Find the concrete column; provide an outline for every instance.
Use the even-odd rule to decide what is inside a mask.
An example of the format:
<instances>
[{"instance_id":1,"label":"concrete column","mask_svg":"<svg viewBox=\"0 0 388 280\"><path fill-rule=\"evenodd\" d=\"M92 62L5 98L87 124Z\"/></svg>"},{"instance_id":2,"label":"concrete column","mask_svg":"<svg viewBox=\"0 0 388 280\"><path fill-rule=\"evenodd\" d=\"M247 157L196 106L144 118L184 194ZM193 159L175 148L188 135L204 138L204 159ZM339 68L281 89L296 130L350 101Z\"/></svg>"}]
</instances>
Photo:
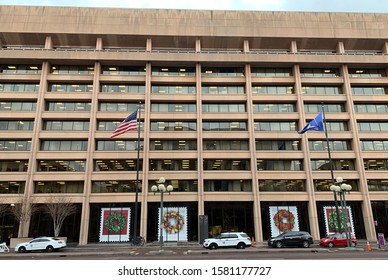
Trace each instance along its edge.
<instances>
[{"instance_id":1,"label":"concrete column","mask_svg":"<svg viewBox=\"0 0 388 280\"><path fill-rule=\"evenodd\" d=\"M195 42L195 51L197 52L201 52L201 42L198 38Z\"/></svg>"},{"instance_id":2,"label":"concrete column","mask_svg":"<svg viewBox=\"0 0 388 280\"><path fill-rule=\"evenodd\" d=\"M292 53L296 53L298 52L297 43L296 41L292 41L290 45L290 52Z\"/></svg>"},{"instance_id":3,"label":"concrete column","mask_svg":"<svg viewBox=\"0 0 388 280\"><path fill-rule=\"evenodd\" d=\"M340 54L344 54L345 53L345 49L344 44L341 40L339 43L338 41L336 52Z\"/></svg>"}]
</instances>

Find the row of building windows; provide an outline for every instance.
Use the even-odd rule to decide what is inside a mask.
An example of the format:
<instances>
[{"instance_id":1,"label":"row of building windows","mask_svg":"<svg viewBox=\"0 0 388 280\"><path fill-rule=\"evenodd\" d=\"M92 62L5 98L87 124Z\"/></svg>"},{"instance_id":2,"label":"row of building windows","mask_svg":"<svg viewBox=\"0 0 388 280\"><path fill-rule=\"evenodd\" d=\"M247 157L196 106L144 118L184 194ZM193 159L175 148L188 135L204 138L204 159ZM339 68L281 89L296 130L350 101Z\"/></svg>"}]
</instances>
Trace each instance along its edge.
<instances>
[{"instance_id":1,"label":"row of building windows","mask_svg":"<svg viewBox=\"0 0 388 280\"><path fill-rule=\"evenodd\" d=\"M34 184L34 193L82 193L84 188L84 181L36 181ZM252 192L252 182L249 180L204 180L204 191L209 192ZM259 192L306 192L305 180L275 180L258 180ZM113 181L92 181L92 193L136 192L136 181L130 180L117 180ZM169 180L166 184L171 184L174 188L174 192L198 192L198 181L194 180ZM24 194L25 185L24 181L9 182L5 181L0 181L0 194L13 193ZM388 181L381 179L371 179L367 181L369 191L388 191ZM319 179L313 179L315 192L330 192L331 180ZM359 191L358 180L345 180L345 183L352 185L352 191ZM148 182L149 190L155 184L154 180ZM139 181L137 186L141 192L143 182Z\"/></svg>"},{"instance_id":2,"label":"row of building windows","mask_svg":"<svg viewBox=\"0 0 388 280\"><path fill-rule=\"evenodd\" d=\"M151 75L156 76L195 76L196 72L195 67L158 67L152 66ZM143 66L109 66L103 65L100 73L110 75L146 75L146 68ZM50 74L94 74L94 66L74 65L52 65L50 69ZM202 67L202 75L217 76L245 76L244 68L240 67ZM41 65L25 65L15 64L13 65L0 65L0 73L9 74L41 74ZM252 76L277 77L283 77L292 76L292 68L263 68L251 67ZM330 68L301 68L300 73L302 77L340 77L339 70ZM386 69L371 69L349 68L349 77L365 77L372 78L387 77Z\"/></svg>"},{"instance_id":3,"label":"row of building windows","mask_svg":"<svg viewBox=\"0 0 388 280\"><path fill-rule=\"evenodd\" d=\"M151 93L158 94L194 94L198 91L195 86L185 85L151 85ZM121 84L107 84L101 86L101 93L145 93L145 85ZM87 93L93 91L93 84L56 84L48 84L48 92L83 92ZM205 85L202 88L202 94L218 95L222 94L245 94L245 88L242 86L209 86ZM343 94L341 86L302 86L302 94L315 95L334 95ZM295 94L293 86L266 86L252 85L252 94ZM36 92L40 89L38 84L24 83L0 83L0 92ZM352 94L357 95L384 95L388 94L388 88L379 86L371 87L351 87Z\"/></svg>"},{"instance_id":4,"label":"row of building windows","mask_svg":"<svg viewBox=\"0 0 388 280\"><path fill-rule=\"evenodd\" d=\"M268 113L281 113L296 112L296 104L290 103L253 103L253 112ZM151 112L197 112L196 104L192 103L151 103ZM91 103L83 102L61 102L46 102L46 111L91 111ZM234 103L204 103L202 106L202 112L246 112L246 104ZM20 101L22 102L2 101L0 104L0 111L36 111L36 102ZM99 102L99 110L107 112L130 112L135 111L138 107L138 103L115 103ZM388 104L355 104L354 107L356 112L363 113L388 113ZM344 104L324 104L323 107L325 112L345 112L345 108ZM304 107L305 112L318 112L322 111L322 104L312 104L306 103Z\"/></svg>"},{"instance_id":5,"label":"row of building windows","mask_svg":"<svg viewBox=\"0 0 388 280\"><path fill-rule=\"evenodd\" d=\"M38 164L37 171L44 172L85 172L86 160L38 160ZM178 171L197 170L197 159L150 159L149 171L169 171L173 170ZM203 171L220 170L239 170L246 171L250 170L250 159L203 159ZM257 159L257 169L260 171L266 171L271 170L276 171L280 170L291 171L299 171L303 170L302 160L287 159L283 160ZM94 161L94 171L137 171L137 163L134 159L120 160L108 160L100 159ZM331 163L328 159L312 159L310 164L313 171L326 170L355 170L354 160L344 159L333 159ZM27 172L28 166L28 160L0 160L0 172ZM388 170L388 161L383 159L364 159L364 166L366 170ZM139 170L142 171L142 160L139 161Z\"/></svg>"},{"instance_id":6,"label":"row of building windows","mask_svg":"<svg viewBox=\"0 0 388 280\"><path fill-rule=\"evenodd\" d=\"M158 140L150 139L150 150L197 150L197 140L187 140L183 139L177 140ZM249 150L248 140L203 140L203 150ZM277 151L286 150L301 150L299 140L256 140L256 150L273 150ZM123 140L96 140L96 151L133 151L137 150L137 141ZM75 140L71 141L63 140L43 140L41 148L46 151L55 150L87 150L87 141L79 141ZM31 147L31 140L0 140L0 151L29 151ZM388 140L361 140L360 142L362 151L388 151ZM349 140L329 140L330 149L336 151L342 151L353 150ZM312 151L327 151L327 142L320 140L309 140L309 149ZM143 148L143 141L140 141L139 146L141 151Z\"/></svg>"}]
</instances>

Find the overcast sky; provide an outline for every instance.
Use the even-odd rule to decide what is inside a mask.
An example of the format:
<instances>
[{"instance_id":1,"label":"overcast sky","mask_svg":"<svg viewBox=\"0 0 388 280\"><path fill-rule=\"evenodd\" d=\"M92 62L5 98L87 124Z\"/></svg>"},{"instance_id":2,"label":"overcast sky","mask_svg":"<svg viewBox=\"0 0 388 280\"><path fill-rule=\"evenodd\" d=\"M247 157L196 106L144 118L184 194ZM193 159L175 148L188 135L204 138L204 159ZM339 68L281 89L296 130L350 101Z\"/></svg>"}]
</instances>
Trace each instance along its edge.
<instances>
[{"instance_id":1,"label":"overcast sky","mask_svg":"<svg viewBox=\"0 0 388 280\"><path fill-rule=\"evenodd\" d=\"M329 12L353 12L376 13L388 13L388 0L60 0L0 0L0 5L17 5L40 6L68 6L91 7L134 8L161 9L190 9L223 10L244 10L267 11L305 11L320 12L324 11Z\"/></svg>"}]
</instances>

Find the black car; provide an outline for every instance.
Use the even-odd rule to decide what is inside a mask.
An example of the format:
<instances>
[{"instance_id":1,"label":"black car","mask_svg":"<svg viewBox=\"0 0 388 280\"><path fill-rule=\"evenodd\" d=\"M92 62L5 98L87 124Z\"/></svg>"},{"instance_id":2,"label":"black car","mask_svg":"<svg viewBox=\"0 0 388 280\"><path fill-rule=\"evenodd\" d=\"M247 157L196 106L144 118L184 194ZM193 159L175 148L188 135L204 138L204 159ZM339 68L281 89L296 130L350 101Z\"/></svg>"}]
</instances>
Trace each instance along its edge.
<instances>
[{"instance_id":1,"label":"black car","mask_svg":"<svg viewBox=\"0 0 388 280\"><path fill-rule=\"evenodd\" d=\"M269 239L268 242L268 246L273 247L279 248L286 247L298 247L309 248L312 243L313 245L313 239L309 232L302 231L292 231L284 233L283 233L275 237Z\"/></svg>"}]
</instances>

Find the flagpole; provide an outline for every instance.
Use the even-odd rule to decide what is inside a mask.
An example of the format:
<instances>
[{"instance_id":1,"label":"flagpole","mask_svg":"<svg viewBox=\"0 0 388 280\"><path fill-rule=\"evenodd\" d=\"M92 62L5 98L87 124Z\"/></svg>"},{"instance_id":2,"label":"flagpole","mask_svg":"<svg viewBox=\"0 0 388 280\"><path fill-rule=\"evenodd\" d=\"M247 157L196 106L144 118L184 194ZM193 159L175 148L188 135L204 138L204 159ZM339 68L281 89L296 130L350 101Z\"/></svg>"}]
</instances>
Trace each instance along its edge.
<instances>
[{"instance_id":1,"label":"flagpole","mask_svg":"<svg viewBox=\"0 0 388 280\"><path fill-rule=\"evenodd\" d=\"M327 147L328 154L330 167L331 177L332 185L336 184L335 183L334 173L333 168L333 164L329 142L327 130L325 114L324 105L322 101L322 110L324 122L325 132ZM341 228L339 212L338 204L337 195L335 191L333 191L335 204L336 213L338 230L341 232Z\"/></svg>"},{"instance_id":2,"label":"flagpole","mask_svg":"<svg viewBox=\"0 0 388 280\"><path fill-rule=\"evenodd\" d=\"M140 159L140 125L141 107L141 103L140 101L137 109L138 113L138 130L137 149L137 155L136 182L135 197L135 201L134 220L134 230L133 241L136 241L138 236L138 204L139 184L139 179Z\"/></svg>"}]
</instances>

